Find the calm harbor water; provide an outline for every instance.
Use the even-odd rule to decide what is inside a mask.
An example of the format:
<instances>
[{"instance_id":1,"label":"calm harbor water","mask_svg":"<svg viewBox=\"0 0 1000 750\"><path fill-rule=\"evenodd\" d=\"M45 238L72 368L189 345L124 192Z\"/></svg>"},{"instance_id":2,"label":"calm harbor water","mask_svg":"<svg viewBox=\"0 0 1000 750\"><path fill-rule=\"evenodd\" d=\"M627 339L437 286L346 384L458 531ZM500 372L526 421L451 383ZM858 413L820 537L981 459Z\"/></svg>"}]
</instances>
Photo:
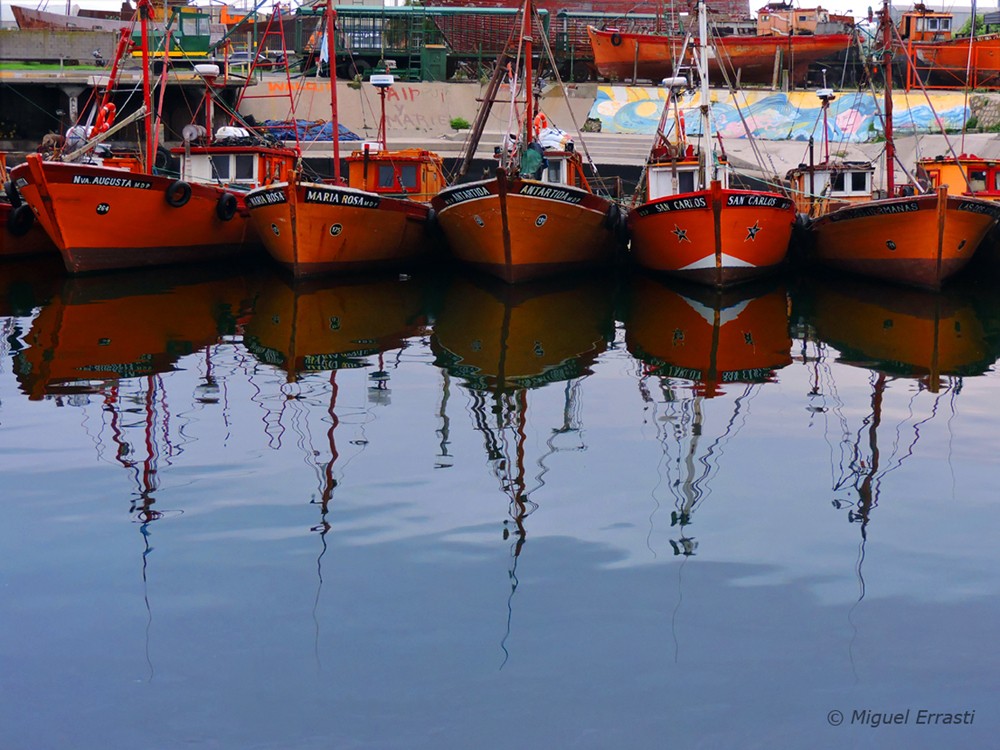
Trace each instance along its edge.
<instances>
[{"instance_id":1,"label":"calm harbor water","mask_svg":"<svg viewBox=\"0 0 1000 750\"><path fill-rule=\"evenodd\" d=\"M845 280L788 278L718 297L638 274L511 288L442 272L295 285L263 266L224 271L196 267L65 280L46 263L0 265L0 510L1 744L2 748L560 748L989 747L1000 730L996 625L1000 617L1000 506L995 465L1000 433L1000 297L986 278L933 294Z\"/></svg>"}]
</instances>

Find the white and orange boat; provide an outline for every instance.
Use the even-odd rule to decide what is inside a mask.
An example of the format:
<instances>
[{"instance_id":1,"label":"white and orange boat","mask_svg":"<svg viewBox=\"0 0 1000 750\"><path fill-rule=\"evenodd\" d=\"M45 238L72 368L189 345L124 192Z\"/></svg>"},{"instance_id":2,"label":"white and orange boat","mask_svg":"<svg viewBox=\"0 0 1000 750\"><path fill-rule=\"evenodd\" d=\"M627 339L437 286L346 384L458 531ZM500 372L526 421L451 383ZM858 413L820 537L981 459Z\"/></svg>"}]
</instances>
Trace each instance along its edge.
<instances>
[{"instance_id":1,"label":"white and orange boat","mask_svg":"<svg viewBox=\"0 0 1000 750\"><path fill-rule=\"evenodd\" d=\"M338 272L352 272L404 268L429 258L431 245L426 241L431 217L430 198L445 186L443 163L438 154L422 149L388 150L386 140L385 95L393 80L393 75L371 75L370 83L380 91L381 113L378 142L364 144L361 150L348 157L348 178L345 184L341 177L339 139L333 137L333 182L313 181L296 172L283 181L249 192L246 199L253 220L271 257L299 278ZM328 6L325 50L334 49L335 11ZM336 85L331 79L332 131L339 133Z\"/></svg>"},{"instance_id":2,"label":"white and orange boat","mask_svg":"<svg viewBox=\"0 0 1000 750\"><path fill-rule=\"evenodd\" d=\"M440 193L432 202L452 254L459 260L512 284L612 264L621 250L622 211L611 198L594 193L583 171L583 162L572 141L550 128L546 117L537 107L532 75L532 32L538 16L531 0L526 0L522 9L520 39L513 34L506 50L500 56L472 130L463 167L471 160L505 76L515 105L512 109L508 132L519 134L498 150L499 166L491 179L453 185ZM523 74L511 66L518 58L524 62ZM554 144L547 150L542 143Z\"/></svg>"},{"instance_id":3,"label":"white and orange boat","mask_svg":"<svg viewBox=\"0 0 1000 750\"><path fill-rule=\"evenodd\" d=\"M702 147L687 142L674 90L686 85L685 79L664 79L670 93L664 107L637 202L628 215L632 258L640 267L720 288L753 279L772 272L785 261L795 220L793 202L785 196L774 192L734 189L729 186L730 168L724 154L714 152L709 106L700 106ZM699 4L700 48L697 62L701 73L701 102L709 102L707 26L703 2Z\"/></svg>"},{"instance_id":4,"label":"white and orange boat","mask_svg":"<svg viewBox=\"0 0 1000 750\"><path fill-rule=\"evenodd\" d=\"M229 145L217 143L202 147L197 142L205 136L205 128L193 131L190 142L176 154L183 157L184 171L178 176L156 166L166 155L157 149L151 101L148 0L141 0L140 5L144 106L132 115L114 124L115 110L110 98L118 68L128 51L127 33L123 33L111 75L93 126L75 127L83 145L74 150L64 149L58 160L46 160L34 153L11 171L13 183L58 249L68 270L73 273L219 259L259 246L242 197L247 186L284 175L296 157L295 151L246 144L245 139L235 138ZM145 142L142 154L94 156L95 146L115 132L138 119L143 121ZM211 89L217 65L195 66ZM234 167L232 173L222 174L223 164ZM206 123L212 123L211 108L206 109ZM209 90L206 101L213 99Z\"/></svg>"},{"instance_id":5,"label":"white and orange boat","mask_svg":"<svg viewBox=\"0 0 1000 750\"><path fill-rule=\"evenodd\" d=\"M936 289L967 264L986 235L1000 218L1000 207L974 196L949 195L946 187L941 185L929 192L921 192L926 188L915 180L897 190L894 179L895 157L892 123L892 79L890 62L892 55L891 22L887 3L881 12L885 80L886 196L841 207L815 218L810 226L814 241L813 257L818 262L837 269L916 287Z\"/></svg>"}]
</instances>

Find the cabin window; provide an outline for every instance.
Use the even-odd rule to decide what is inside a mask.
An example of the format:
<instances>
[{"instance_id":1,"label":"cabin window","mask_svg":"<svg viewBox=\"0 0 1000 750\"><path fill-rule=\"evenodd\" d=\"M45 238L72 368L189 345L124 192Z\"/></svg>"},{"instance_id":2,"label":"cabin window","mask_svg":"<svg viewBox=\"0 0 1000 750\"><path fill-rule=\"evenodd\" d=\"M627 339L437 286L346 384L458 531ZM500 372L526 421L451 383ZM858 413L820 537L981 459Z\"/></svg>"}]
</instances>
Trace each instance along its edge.
<instances>
[{"instance_id":1,"label":"cabin window","mask_svg":"<svg viewBox=\"0 0 1000 750\"><path fill-rule=\"evenodd\" d=\"M405 165L401 167L400 174L400 182L403 188L412 189L417 188L417 165Z\"/></svg>"},{"instance_id":2,"label":"cabin window","mask_svg":"<svg viewBox=\"0 0 1000 750\"><path fill-rule=\"evenodd\" d=\"M1000 170L994 172L993 189L995 191L1000 191Z\"/></svg>"},{"instance_id":3,"label":"cabin window","mask_svg":"<svg viewBox=\"0 0 1000 750\"><path fill-rule=\"evenodd\" d=\"M950 31L951 27L951 19L940 19L940 31Z\"/></svg>"},{"instance_id":4,"label":"cabin window","mask_svg":"<svg viewBox=\"0 0 1000 750\"><path fill-rule=\"evenodd\" d=\"M255 157L251 154L235 155L235 181L254 182L254 169Z\"/></svg>"},{"instance_id":5,"label":"cabin window","mask_svg":"<svg viewBox=\"0 0 1000 750\"><path fill-rule=\"evenodd\" d=\"M212 178L221 181L227 181L230 177L230 159L229 155L216 155L210 157L210 161L212 169Z\"/></svg>"},{"instance_id":6,"label":"cabin window","mask_svg":"<svg viewBox=\"0 0 1000 750\"><path fill-rule=\"evenodd\" d=\"M939 19L935 18L926 18L927 28L928 31L937 31L939 27Z\"/></svg>"},{"instance_id":7,"label":"cabin window","mask_svg":"<svg viewBox=\"0 0 1000 750\"><path fill-rule=\"evenodd\" d=\"M970 191L977 192L986 191L986 174L985 170L970 170L968 173L968 182Z\"/></svg>"},{"instance_id":8,"label":"cabin window","mask_svg":"<svg viewBox=\"0 0 1000 750\"><path fill-rule=\"evenodd\" d=\"M925 31L926 29L925 19L921 18L916 20L916 31L921 32Z\"/></svg>"},{"instance_id":9,"label":"cabin window","mask_svg":"<svg viewBox=\"0 0 1000 750\"><path fill-rule=\"evenodd\" d=\"M800 15L799 14L798 19L800 22L804 22L807 21L807 16L805 15Z\"/></svg>"},{"instance_id":10,"label":"cabin window","mask_svg":"<svg viewBox=\"0 0 1000 750\"><path fill-rule=\"evenodd\" d=\"M841 172L832 175L831 184L831 191L842 193L845 191L845 174Z\"/></svg>"},{"instance_id":11,"label":"cabin window","mask_svg":"<svg viewBox=\"0 0 1000 750\"><path fill-rule=\"evenodd\" d=\"M395 186L395 175L393 167L390 165L380 165L378 172L378 188L391 188Z\"/></svg>"},{"instance_id":12,"label":"cabin window","mask_svg":"<svg viewBox=\"0 0 1000 750\"><path fill-rule=\"evenodd\" d=\"M868 192L868 173L856 172L851 174L851 192Z\"/></svg>"},{"instance_id":13,"label":"cabin window","mask_svg":"<svg viewBox=\"0 0 1000 750\"><path fill-rule=\"evenodd\" d=\"M678 193L687 193L695 191L695 173L691 171L683 171L678 173Z\"/></svg>"},{"instance_id":14,"label":"cabin window","mask_svg":"<svg viewBox=\"0 0 1000 750\"><path fill-rule=\"evenodd\" d=\"M552 183L563 183L562 168L563 161L552 159L554 160L548 160L548 165L545 177L545 181Z\"/></svg>"}]
</instances>

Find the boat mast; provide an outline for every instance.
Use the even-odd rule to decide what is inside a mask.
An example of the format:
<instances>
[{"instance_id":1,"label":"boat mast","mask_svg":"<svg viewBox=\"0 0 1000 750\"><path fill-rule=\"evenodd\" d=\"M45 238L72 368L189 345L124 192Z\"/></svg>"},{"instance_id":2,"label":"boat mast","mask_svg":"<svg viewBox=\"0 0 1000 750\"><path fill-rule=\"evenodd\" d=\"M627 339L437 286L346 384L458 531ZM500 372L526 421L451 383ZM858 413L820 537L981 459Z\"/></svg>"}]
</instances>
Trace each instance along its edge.
<instances>
[{"instance_id":1,"label":"boat mast","mask_svg":"<svg viewBox=\"0 0 1000 750\"><path fill-rule=\"evenodd\" d=\"M331 122L332 130L331 134L333 154L333 175L335 183L339 184L341 180L340 167L339 124L338 116L335 53L335 24L336 12L332 0L327 1L327 29L328 71L329 75L331 95Z\"/></svg>"},{"instance_id":2,"label":"boat mast","mask_svg":"<svg viewBox=\"0 0 1000 750\"><path fill-rule=\"evenodd\" d=\"M702 190L709 185L709 161L711 149L710 114L710 92L708 74L708 44L707 17L705 0L698 0L700 58L701 100L700 112L702 136L707 147L700 149L699 162L700 180Z\"/></svg>"},{"instance_id":3,"label":"boat mast","mask_svg":"<svg viewBox=\"0 0 1000 750\"><path fill-rule=\"evenodd\" d=\"M155 157L155 145L153 141L153 130L151 92L149 79L151 74L150 67L148 29L149 17L152 10L152 6L149 0L138 0L138 10L140 18L143 92L143 101L147 115L144 121L145 137L145 169L147 173L152 173ZM164 50L164 65L166 61L167 50Z\"/></svg>"},{"instance_id":4,"label":"boat mast","mask_svg":"<svg viewBox=\"0 0 1000 750\"><path fill-rule=\"evenodd\" d=\"M883 52L883 70L885 82L884 93L886 153L886 182L888 197L893 197L895 192L894 176L895 152L893 133L892 95L892 23L889 8L889 0L884 0L882 14L884 47Z\"/></svg>"},{"instance_id":5,"label":"boat mast","mask_svg":"<svg viewBox=\"0 0 1000 750\"><path fill-rule=\"evenodd\" d=\"M533 9L532 0L525 0L522 23L522 38L524 43L525 61L524 81L526 101L525 118L525 131L526 135L524 144L525 148L531 141L533 133L533 91L532 68L532 17Z\"/></svg>"}]
</instances>

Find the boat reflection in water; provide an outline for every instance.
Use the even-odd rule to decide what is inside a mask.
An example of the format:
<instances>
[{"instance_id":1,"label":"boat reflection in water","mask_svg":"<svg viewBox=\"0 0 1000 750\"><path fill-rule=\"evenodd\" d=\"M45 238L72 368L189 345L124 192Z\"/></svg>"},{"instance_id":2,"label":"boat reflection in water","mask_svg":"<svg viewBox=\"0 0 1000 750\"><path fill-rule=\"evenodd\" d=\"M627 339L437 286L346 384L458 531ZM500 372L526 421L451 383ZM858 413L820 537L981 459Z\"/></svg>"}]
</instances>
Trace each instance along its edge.
<instances>
[{"instance_id":1,"label":"boat reflection in water","mask_svg":"<svg viewBox=\"0 0 1000 750\"><path fill-rule=\"evenodd\" d=\"M809 399L811 419L823 418L836 434L827 437L831 448L833 506L847 512L848 522L860 524L861 539L857 567L861 599L865 595L862 570L869 523L887 476L917 454L918 441L931 430L930 422L943 410L951 413L943 419L950 425L965 376L983 375L997 359L985 320L968 289L953 287L944 292L921 291L855 279L834 278L827 283L806 280L793 294L793 313L802 347L801 359L812 371ZM845 384L835 382L829 361L868 370L869 407L860 424L852 427L846 406ZM889 439L889 453L880 444L880 438ZM905 399L905 409L891 401Z\"/></svg>"},{"instance_id":2,"label":"boat reflection in water","mask_svg":"<svg viewBox=\"0 0 1000 750\"><path fill-rule=\"evenodd\" d=\"M488 462L508 502L509 517L504 523L504 539L513 538L510 575L512 598L517 586L516 563L527 538L525 520L538 506L534 498L545 484L546 460L560 449L561 438L571 434L576 442L582 441L582 422L579 411L579 385L614 336L614 281L608 276L586 276L567 281L560 280L531 282L513 286L483 277L457 275L444 294L430 341L436 364L444 370L446 394L449 376L460 378L471 396L471 414L477 430L482 434ZM538 468L533 485L528 478L529 391L563 383L562 423L546 431L534 425L531 434L548 432L543 454L533 461Z\"/></svg>"},{"instance_id":3,"label":"boat reflection in water","mask_svg":"<svg viewBox=\"0 0 1000 750\"><path fill-rule=\"evenodd\" d=\"M205 349L237 331L238 321L246 315L253 293L251 277L235 272L199 273L201 281L189 284L189 268L152 273L141 272L65 279L60 289L40 311L24 340L29 347L20 353L16 367L21 390L31 399L80 393L107 396L122 380L153 377L171 370L179 358ZM211 387L214 381L208 366L204 385Z\"/></svg>"},{"instance_id":4,"label":"boat reflection in water","mask_svg":"<svg viewBox=\"0 0 1000 750\"><path fill-rule=\"evenodd\" d=\"M680 538L670 541L675 555L692 556L699 544L686 532L694 511L709 497L711 480L719 471L723 452L746 422L746 404L764 384L775 380L775 372L791 363L787 297L784 284L778 280L723 292L679 285L635 273L630 282L625 322L627 350L643 364L638 387L651 412L646 421L654 425L665 456L660 469L667 473L662 484L669 488L674 504L670 525L678 527ZM720 407L732 392L736 394L716 427L709 428L707 400L718 398Z\"/></svg>"},{"instance_id":5,"label":"boat reflection in water","mask_svg":"<svg viewBox=\"0 0 1000 750\"><path fill-rule=\"evenodd\" d=\"M280 448L285 429L290 423L317 418L325 424L325 446L305 445L305 459L317 475L317 493L312 502L320 506L320 522L312 529L324 536L331 529L326 517L338 480L334 469L339 457L336 432L342 420L338 415L338 371L378 366L369 376L368 402L385 405L389 404L389 374L384 361L385 352L405 350L408 339L426 335L425 283L408 277L363 277L340 281L304 281L272 276L267 279L257 299L254 314L244 329L244 344L257 360L282 372L286 384L278 388L276 399L260 404L269 412L265 420L271 448ZM351 441L363 451L367 441ZM312 429L301 434L313 435Z\"/></svg>"}]
</instances>

